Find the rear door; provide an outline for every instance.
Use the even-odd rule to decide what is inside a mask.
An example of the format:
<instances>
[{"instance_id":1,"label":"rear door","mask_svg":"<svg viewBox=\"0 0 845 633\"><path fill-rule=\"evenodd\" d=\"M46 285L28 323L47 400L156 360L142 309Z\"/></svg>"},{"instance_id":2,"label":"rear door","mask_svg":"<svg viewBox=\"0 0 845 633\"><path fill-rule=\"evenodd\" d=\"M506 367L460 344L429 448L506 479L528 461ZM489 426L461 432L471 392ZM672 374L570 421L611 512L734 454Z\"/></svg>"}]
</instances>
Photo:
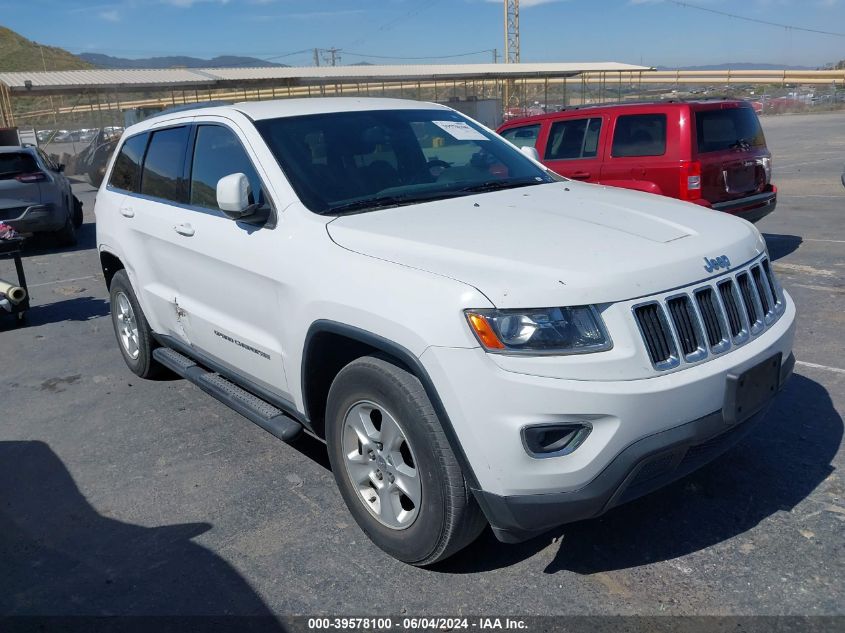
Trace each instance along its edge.
<instances>
[{"instance_id":1,"label":"rear door","mask_svg":"<svg viewBox=\"0 0 845 633\"><path fill-rule=\"evenodd\" d=\"M556 173L569 178L592 182L597 181L600 176L602 161L601 149L605 125L603 116L592 116L558 120L551 123L547 134L543 135L538 151L544 164Z\"/></svg>"},{"instance_id":2,"label":"rear door","mask_svg":"<svg viewBox=\"0 0 845 633\"><path fill-rule=\"evenodd\" d=\"M769 182L771 156L767 148L761 125L752 107L728 103L702 107L694 111L694 139L697 149L697 157L701 165L702 197L711 203L725 202L750 196L764 191Z\"/></svg>"},{"instance_id":3,"label":"rear door","mask_svg":"<svg viewBox=\"0 0 845 633\"><path fill-rule=\"evenodd\" d=\"M601 182L605 184L677 197L679 193L679 148L676 140L679 136L677 110L618 115L614 117L610 138L607 143L608 153L602 165Z\"/></svg>"}]
</instances>

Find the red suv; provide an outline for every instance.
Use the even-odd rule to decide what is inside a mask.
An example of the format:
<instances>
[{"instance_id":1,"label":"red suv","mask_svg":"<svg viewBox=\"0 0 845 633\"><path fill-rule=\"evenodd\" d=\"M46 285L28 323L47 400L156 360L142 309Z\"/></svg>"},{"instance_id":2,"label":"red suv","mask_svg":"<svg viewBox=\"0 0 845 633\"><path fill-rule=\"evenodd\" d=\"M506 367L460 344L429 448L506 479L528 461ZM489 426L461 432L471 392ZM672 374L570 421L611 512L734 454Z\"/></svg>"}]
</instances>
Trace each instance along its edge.
<instances>
[{"instance_id":1,"label":"red suv","mask_svg":"<svg viewBox=\"0 0 845 633\"><path fill-rule=\"evenodd\" d=\"M771 183L771 158L759 120L750 103L736 100L683 102L676 101L586 106L509 121L497 130L503 137L520 147L533 146L546 167L568 178L655 193L677 198L737 215L751 221L757 221L775 209L777 190Z\"/></svg>"}]
</instances>

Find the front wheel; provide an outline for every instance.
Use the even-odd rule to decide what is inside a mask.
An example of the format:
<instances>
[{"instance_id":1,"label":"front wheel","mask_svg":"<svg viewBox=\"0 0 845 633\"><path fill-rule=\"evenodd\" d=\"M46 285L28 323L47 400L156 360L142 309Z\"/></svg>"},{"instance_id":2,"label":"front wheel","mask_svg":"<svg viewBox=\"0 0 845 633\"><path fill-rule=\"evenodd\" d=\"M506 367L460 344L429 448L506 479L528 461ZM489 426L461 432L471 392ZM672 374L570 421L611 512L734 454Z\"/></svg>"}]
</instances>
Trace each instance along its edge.
<instances>
[{"instance_id":1,"label":"front wheel","mask_svg":"<svg viewBox=\"0 0 845 633\"><path fill-rule=\"evenodd\" d=\"M376 545L399 560L416 565L429 565L449 557L476 539L485 524L485 520L465 482L461 469L449 445L436 414L419 380L410 373L381 357L367 356L354 361L341 370L331 386L327 402L326 435L333 472L342 496L357 523Z\"/></svg>"}]
</instances>

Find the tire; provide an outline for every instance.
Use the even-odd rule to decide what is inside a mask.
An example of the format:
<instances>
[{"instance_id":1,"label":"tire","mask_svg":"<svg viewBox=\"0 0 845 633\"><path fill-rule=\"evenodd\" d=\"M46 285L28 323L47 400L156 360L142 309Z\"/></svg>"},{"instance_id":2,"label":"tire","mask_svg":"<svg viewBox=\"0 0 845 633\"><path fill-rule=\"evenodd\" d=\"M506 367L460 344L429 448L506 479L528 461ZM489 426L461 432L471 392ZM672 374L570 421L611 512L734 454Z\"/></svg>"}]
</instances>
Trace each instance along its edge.
<instances>
[{"instance_id":1,"label":"tire","mask_svg":"<svg viewBox=\"0 0 845 633\"><path fill-rule=\"evenodd\" d=\"M469 489L423 386L416 377L380 356L366 356L353 361L339 372L329 391L326 416L326 437L332 470L342 497L359 526L378 547L401 561L419 566L431 565L452 555L476 539L487 523ZM367 444L358 439L364 432Z\"/></svg>"},{"instance_id":2,"label":"tire","mask_svg":"<svg viewBox=\"0 0 845 633\"><path fill-rule=\"evenodd\" d=\"M163 367L152 358L152 350L158 347L144 315L138 303L125 270L119 270L112 278L110 290L111 317L118 345L125 362L133 373L142 378L154 378L162 373Z\"/></svg>"},{"instance_id":3,"label":"tire","mask_svg":"<svg viewBox=\"0 0 845 633\"><path fill-rule=\"evenodd\" d=\"M72 196L72 221L74 228L78 229L82 225L84 220L83 211L83 206L80 200L76 196Z\"/></svg>"},{"instance_id":4,"label":"tire","mask_svg":"<svg viewBox=\"0 0 845 633\"><path fill-rule=\"evenodd\" d=\"M77 238L76 227L73 221L72 214L69 214L66 219L64 226L60 230L53 233L52 235L56 244L60 246L75 246L77 243Z\"/></svg>"}]
</instances>

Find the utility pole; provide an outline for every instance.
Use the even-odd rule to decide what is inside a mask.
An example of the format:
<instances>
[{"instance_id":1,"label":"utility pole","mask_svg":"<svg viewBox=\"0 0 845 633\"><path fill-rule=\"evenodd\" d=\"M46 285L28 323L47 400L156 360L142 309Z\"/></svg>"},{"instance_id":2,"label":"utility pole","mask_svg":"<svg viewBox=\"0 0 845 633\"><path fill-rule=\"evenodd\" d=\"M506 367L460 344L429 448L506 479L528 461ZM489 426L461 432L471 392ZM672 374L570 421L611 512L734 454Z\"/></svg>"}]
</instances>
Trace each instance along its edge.
<instances>
[{"instance_id":1,"label":"utility pole","mask_svg":"<svg viewBox=\"0 0 845 633\"><path fill-rule=\"evenodd\" d=\"M519 5L519 0L504 0L505 53L505 63L520 63ZM521 94L514 79L506 79L504 86L504 104L506 109L521 106Z\"/></svg>"},{"instance_id":2,"label":"utility pole","mask_svg":"<svg viewBox=\"0 0 845 633\"><path fill-rule=\"evenodd\" d=\"M495 47L492 51L492 60L494 64L498 63L498 51Z\"/></svg>"},{"instance_id":3,"label":"utility pole","mask_svg":"<svg viewBox=\"0 0 845 633\"><path fill-rule=\"evenodd\" d=\"M323 59L328 65L332 66L336 66L340 64L341 59L340 57L341 49L333 47L327 49L322 49L323 55Z\"/></svg>"},{"instance_id":4,"label":"utility pole","mask_svg":"<svg viewBox=\"0 0 845 633\"><path fill-rule=\"evenodd\" d=\"M318 48L314 48L313 51L313 56L314 66L319 67L320 65L320 49Z\"/></svg>"}]
</instances>

